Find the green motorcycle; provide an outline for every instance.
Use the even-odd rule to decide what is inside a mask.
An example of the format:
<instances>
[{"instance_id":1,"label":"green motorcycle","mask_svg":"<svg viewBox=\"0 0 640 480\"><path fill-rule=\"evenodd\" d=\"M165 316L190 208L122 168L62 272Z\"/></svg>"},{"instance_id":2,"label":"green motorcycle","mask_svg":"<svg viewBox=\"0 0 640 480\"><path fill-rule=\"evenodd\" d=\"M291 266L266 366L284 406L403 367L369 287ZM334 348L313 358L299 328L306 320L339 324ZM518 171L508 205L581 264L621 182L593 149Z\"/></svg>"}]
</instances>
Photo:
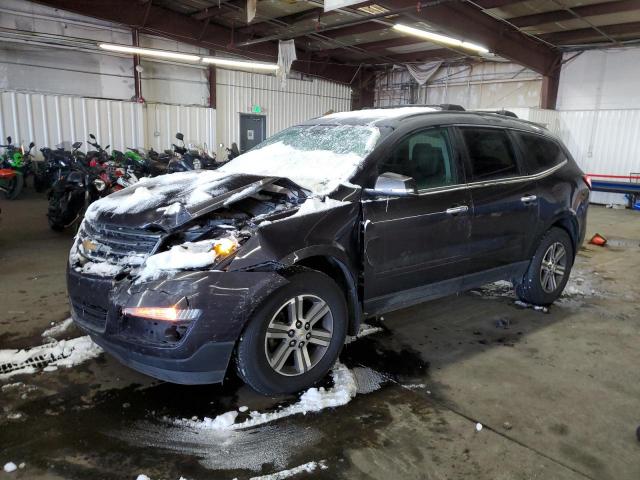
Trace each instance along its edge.
<instances>
[{"instance_id":1,"label":"green motorcycle","mask_svg":"<svg viewBox=\"0 0 640 480\"><path fill-rule=\"evenodd\" d=\"M32 158L31 151L35 145L32 141L26 153L23 147L17 147L13 145L11 137L7 137L7 144L0 147L6 149L0 158L0 190L4 193L6 198L10 200L16 199L23 190L26 176L32 173Z\"/></svg>"}]
</instances>

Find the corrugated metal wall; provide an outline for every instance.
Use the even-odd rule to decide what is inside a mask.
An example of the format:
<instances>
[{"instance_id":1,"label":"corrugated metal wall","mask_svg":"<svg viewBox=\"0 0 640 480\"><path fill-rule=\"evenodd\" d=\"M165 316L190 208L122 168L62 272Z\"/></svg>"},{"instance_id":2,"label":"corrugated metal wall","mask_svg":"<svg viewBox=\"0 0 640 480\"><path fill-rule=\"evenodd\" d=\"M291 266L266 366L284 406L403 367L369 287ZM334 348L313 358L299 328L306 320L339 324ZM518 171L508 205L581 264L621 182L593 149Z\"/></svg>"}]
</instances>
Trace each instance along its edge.
<instances>
[{"instance_id":1,"label":"corrugated metal wall","mask_svg":"<svg viewBox=\"0 0 640 480\"><path fill-rule=\"evenodd\" d=\"M294 124L319 116L329 111L342 111L349 110L351 106L351 88L347 86L319 79L303 80L288 79L286 87L282 88L277 78L273 76L221 69L217 69L217 125L218 141L228 145L235 141L239 144L239 113L250 113L252 105L259 105L267 120L267 137Z\"/></svg>"},{"instance_id":2,"label":"corrugated metal wall","mask_svg":"<svg viewBox=\"0 0 640 480\"><path fill-rule=\"evenodd\" d=\"M550 130L560 136L581 168L586 173L612 175L628 175L635 172L640 172L640 109L609 110L558 111L535 109L513 109L520 117L546 125ZM593 192L592 201L596 203L626 203L623 195Z\"/></svg>"},{"instance_id":3,"label":"corrugated metal wall","mask_svg":"<svg viewBox=\"0 0 640 480\"><path fill-rule=\"evenodd\" d=\"M215 151L216 147L215 119L216 115L216 109L193 106L186 106L159 104L147 104L145 118L146 147L151 147L160 151L170 148L172 143L176 143L175 134L179 131L184 134L184 142L202 147L206 147L207 151Z\"/></svg>"},{"instance_id":4,"label":"corrugated metal wall","mask_svg":"<svg viewBox=\"0 0 640 480\"><path fill-rule=\"evenodd\" d=\"M127 147L150 147L161 150L170 147L177 130L183 132L187 143L215 145L215 110L203 107L156 104L144 105L130 102L57 95L2 91L0 95L0 139L10 135L16 143L27 144L34 140L38 149L45 146L53 146L59 143L79 141L85 142L82 149L87 150L86 141L90 132L95 135L101 145L123 150Z\"/></svg>"}]
</instances>

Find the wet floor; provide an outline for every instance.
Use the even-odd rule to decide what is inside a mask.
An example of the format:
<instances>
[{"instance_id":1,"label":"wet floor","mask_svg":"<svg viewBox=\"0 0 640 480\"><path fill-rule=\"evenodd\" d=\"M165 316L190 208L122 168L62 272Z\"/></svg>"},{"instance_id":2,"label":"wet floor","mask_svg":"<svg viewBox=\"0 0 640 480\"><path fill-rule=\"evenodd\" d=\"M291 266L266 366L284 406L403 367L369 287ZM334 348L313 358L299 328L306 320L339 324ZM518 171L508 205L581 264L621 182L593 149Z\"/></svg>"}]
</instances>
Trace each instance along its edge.
<instances>
[{"instance_id":1,"label":"wet floor","mask_svg":"<svg viewBox=\"0 0 640 480\"><path fill-rule=\"evenodd\" d=\"M354 397L336 407L269 420L274 413L287 412L300 403L299 396L265 398L254 393L231 374L223 385L187 387L158 382L127 369L103 354L73 366L0 378L0 465L10 461L25 466L12 473L0 472L0 478L69 479L134 479L141 473L153 479L242 479L272 474L308 464L315 470L299 473L293 478L404 478L427 479L464 478L547 478L636 479L640 477L640 443L635 438L635 429L640 423L640 380L638 376L640 328L640 286L637 282L640 256L633 239L640 239L640 221L632 212L592 209L590 230L626 239L608 249L590 246L580 252L567 296L545 312L518 305L508 284L499 284L389 314L378 320L381 330L348 344L340 357L357 389ZM49 243L51 258L40 253L39 262L17 258L42 249L42 245L25 234L17 241L1 224L0 239L8 268L3 272L1 290L21 296L11 298L11 318L5 309L0 320L1 348L18 348L43 344L42 331L64 318L64 301L54 296L64 275L57 257L63 255L68 239L54 239ZM212 419L227 412L237 412L236 425L264 413L266 421L252 428L202 428L205 416ZM18 207L2 205L3 221L17 222ZM56 338L74 338L82 334L71 327ZM323 385L327 393L338 389L330 374ZM37 217L23 227L38 234ZM50 278L31 289L32 278ZM40 200L28 199L34 209Z\"/></svg>"}]
</instances>

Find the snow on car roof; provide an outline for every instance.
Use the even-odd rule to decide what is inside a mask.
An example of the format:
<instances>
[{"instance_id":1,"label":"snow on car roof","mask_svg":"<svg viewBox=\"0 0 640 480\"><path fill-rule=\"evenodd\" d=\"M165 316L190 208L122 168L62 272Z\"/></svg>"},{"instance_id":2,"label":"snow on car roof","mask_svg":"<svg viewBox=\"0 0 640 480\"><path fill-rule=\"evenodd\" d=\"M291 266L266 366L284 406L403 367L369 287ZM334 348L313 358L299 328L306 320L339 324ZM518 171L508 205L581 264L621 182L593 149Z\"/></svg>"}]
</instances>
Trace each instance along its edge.
<instances>
[{"instance_id":1,"label":"snow on car roof","mask_svg":"<svg viewBox=\"0 0 640 480\"><path fill-rule=\"evenodd\" d=\"M330 114L323 117L323 120L360 120L371 120L372 123L379 120L388 119L392 119L404 116L440 111L439 109L431 107L399 107L397 108L367 109L361 110L341 112Z\"/></svg>"}]
</instances>

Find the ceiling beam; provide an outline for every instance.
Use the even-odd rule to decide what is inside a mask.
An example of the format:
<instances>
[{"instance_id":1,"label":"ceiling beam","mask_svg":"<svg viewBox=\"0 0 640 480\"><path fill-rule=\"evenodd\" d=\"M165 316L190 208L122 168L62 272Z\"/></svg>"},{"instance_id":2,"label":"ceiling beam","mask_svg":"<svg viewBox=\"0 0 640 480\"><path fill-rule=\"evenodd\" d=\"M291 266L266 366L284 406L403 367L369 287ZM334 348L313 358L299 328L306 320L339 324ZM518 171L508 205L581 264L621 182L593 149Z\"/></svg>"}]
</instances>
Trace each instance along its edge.
<instances>
[{"instance_id":1,"label":"ceiling beam","mask_svg":"<svg viewBox=\"0 0 640 480\"><path fill-rule=\"evenodd\" d=\"M591 28L583 28L573 30L554 32L546 34L537 35L548 42L562 45L601 40L603 37ZM640 22L631 22L627 23L602 26L597 27L608 35L614 37L618 37L627 35L640 34Z\"/></svg>"},{"instance_id":2,"label":"ceiling beam","mask_svg":"<svg viewBox=\"0 0 640 480\"><path fill-rule=\"evenodd\" d=\"M480 9L468 3L460 2L444 2L421 8L418 14L423 21L437 28L442 32L451 36L476 43L484 46L496 54L544 75L551 71L555 66L560 56L560 52L539 41L534 39L511 26L485 13ZM401 8L414 0L382 0L377 3L387 8Z\"/></svg>"},{"instance_id":3,"label":"ceiling beam","mask_svg":"<svg viewBox=\"0 0 640 480\"><path fill-rule=\"evenodd\" d=\"M588 17L616 13L620 13L640 9L640 0L621 0L611 2L589 5L575 7L571 7L571 10L580 17ZM511 18L507 20L517 27L527 27L575 19L575 15L565 9Z\"/></svg>"},{"instance_id":4,"label":"ceiling beam","mask_svg":"<svg viewBox=\"0 0 640 480\"><path fill-rule=\"evenodd\" d=\"M456 58L465 58L465 55L448 49L435 49L431 50L427 50L419 52L403 53L405 54L386 55L398 64L405 63L423 63L440 60L450 60Z\"/></svg>"},{"instance_id":5,"label":"ceiling beam","mask_svg":"<svg viewBox=\"0 0 640 480\"><path fill-rule=\"evenodd\" d=\"M230 28L210 22L204 30L204 23L191 17L157 6L130 0L89 1L81 0L34 0L38 3L52 7L136 28L145 33L164 37L203 48L231 53L253 60L273 62L277 61L277 43L269 42L243 47L237 45L238 41L243 40L247 37L234 35ZM342 66L334 62L330 68L309 67L304 73L321 76L338 82L349 83L355 69L349 66ZM299 70L295 63L292 69Z\"/></svg>"},{"instance_id":6,"label":"ceiling beam","mask_svg":"<svg viewBox=\"0 0 640 480\"><path fill-rule=\"evenodd\" d=\"M520 3L525 0L476 0L472 2L481 8L486 9L499 8L511 5L516 3Z\"/></svg>"}]
</instances>

